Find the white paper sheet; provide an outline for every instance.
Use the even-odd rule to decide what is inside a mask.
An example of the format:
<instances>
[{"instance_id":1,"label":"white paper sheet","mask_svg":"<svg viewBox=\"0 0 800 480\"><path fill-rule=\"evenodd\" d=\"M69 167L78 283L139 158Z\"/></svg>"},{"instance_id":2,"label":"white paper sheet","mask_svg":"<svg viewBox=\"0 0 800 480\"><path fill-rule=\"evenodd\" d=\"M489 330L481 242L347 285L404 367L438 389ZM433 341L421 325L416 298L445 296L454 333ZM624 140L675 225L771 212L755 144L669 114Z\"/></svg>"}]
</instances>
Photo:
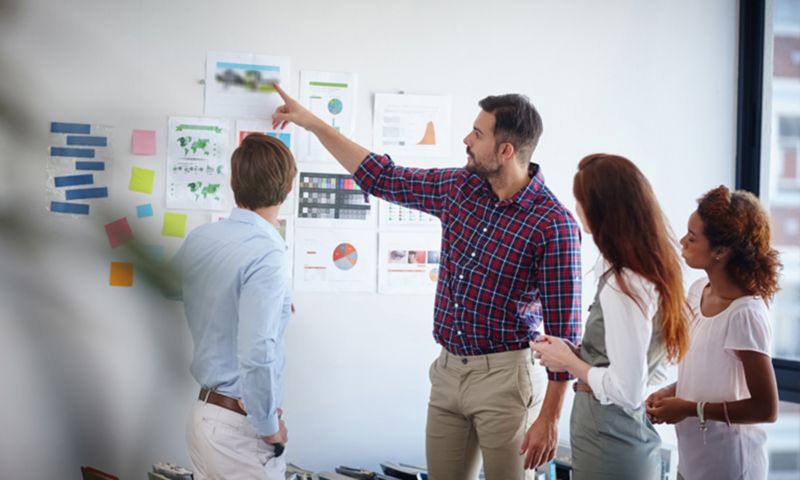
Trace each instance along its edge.
<instances>
[{"instance_id":1,"label":"white paper sheet","mask_svg":"<svg viewBox=\"0 0 800 480\"><path fill-rule=\"evenodd\" d=\"M281 140L290 150L295 155L294 129L293 125L289 125L285 130L276 130L272 128L271 121L267 120L237 120L236 124L235 145L238 147L246 136L251 133L261 133Z\"/></svg>"},{"instance_id":2,"label":"white paper sheet","mask_svg":"<svg viewBox=\"0 0 800 480\"><path fill-rule=\"evenodd\" d=\"M447 158L451 153L451 113L452 101L450 96L391 94L376 94L374 108L373 143L373 151L399 157L424 158Z\"/></svg>"},{"instance_id":3,"label":"white paper sheet","mask_svg":"<svg viewBox=\"0 0 800 480\"><path fill-rule=\"evenodd\" d=\"M439 268L441 241L441 234L437 232L420 233L381 232L379 242L378 281L378 292L384 294L431 294L435 292L439 274Z\"/></svg>"},{"instance_id":4,"label":"white paper sheet","mask_svg":"<svg viewBox=\"0 0 800 480\"><path fill-rule=\"evenodd\" d=\"M357 81L357 75L353 73L340 73L304 70L300 71L300 94L299 98L302 104L317 116L335 128L346 137L351 138L354 132L355 124ZM313 134L303 130L298 136L298 160L302 162L336 162Z\"/></svg>"},{"instance_id":5,"label":"white paper sheet","mask_svg":"<svg viewBox=\"0 0 800 480\"><path fill-rule=\"evenodd\" d=\"M411 209L383 200L378 200L379 210L379 229L384 230L413 229L426 229L437 230L441 228L441 224L438 218L418 210Z\"/></svg>"},{"instance_id":6,"label":"white paper sheet","mask_svg":"<svg viewBox=\"0 0 800 480\"><path fill-rule=\"evenodd\" d=\"M208 52L206 66L205 95L205 114L212 116L261 119L266 120L270 119L275 109L284 103L271 84L276 79L284 86L289 85L290 61L289 56L274 56L246 53L230 53Z\"/></svg>"},{"instance_id":7,"label":"white paper sheet","mask_svg":"<svg viewBox=\"0 0 800 480\"><path fill-rule=\"evenodd\" d=\"M376 264L377 241L375 231L354 229L326 229L297 227L295 233L294 289L298 291L331 292L375 292Z\"/></svg>"},{"instance_id":8,"label":"white paper sheet","mask_svg":"<svg viewBox=\"0 0 800 480\"><path fill-rule=\"evenodd\" d=\"M231 206L230 200L232 196L229 183L229 160L230 156L229 139L230 133L227 121L218 119L195 117L170 117L168 125L168 139L166 177L166 205L167 209L224 210L229 210Z\"/></svg>"}]
</instances>

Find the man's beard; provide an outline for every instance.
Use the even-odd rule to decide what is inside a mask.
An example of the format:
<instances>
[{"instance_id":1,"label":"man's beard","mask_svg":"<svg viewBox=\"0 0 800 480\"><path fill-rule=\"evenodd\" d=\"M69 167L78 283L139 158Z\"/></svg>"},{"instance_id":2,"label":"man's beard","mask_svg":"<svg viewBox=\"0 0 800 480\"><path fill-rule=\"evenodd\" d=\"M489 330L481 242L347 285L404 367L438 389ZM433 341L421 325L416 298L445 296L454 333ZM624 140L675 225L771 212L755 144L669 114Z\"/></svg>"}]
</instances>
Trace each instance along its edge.
<instances>
[{"instance_id":1,"label":"man's beard","mask_svg":"<svg viewBox=\"0 0 800 480\"><path fill-rule=\"evenodd\" d=\"M490 178L499 172L500 168L497 162L493 161L489 164L484 161L480 162L476 161L476 158L467 147L466 152L473 161L468 161L464 168L468 171L477 175L483 178Z\"/></svg>"}]
</instances>

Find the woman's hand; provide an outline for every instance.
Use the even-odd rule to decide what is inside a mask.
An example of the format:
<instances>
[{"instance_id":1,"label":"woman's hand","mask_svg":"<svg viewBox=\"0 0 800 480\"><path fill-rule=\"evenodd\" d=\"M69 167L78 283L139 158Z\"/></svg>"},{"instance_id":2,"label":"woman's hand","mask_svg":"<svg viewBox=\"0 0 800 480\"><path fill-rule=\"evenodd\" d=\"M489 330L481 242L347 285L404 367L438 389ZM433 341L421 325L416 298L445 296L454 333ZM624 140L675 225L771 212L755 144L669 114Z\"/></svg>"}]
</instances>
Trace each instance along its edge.
<instances>
[{"instance_id":1,"label":"woman's hand","mask_svg":"<svg viewBox=\"0 0 800 480\"><path fill-rule=\"evenodd\" d=\"M576 360L580 361L578 354L578 349L569 341L556 337L541 335L534 341L530 343L534 358L538 359L540 363L552 372L561 372L568 371L570 366L574 365Z\"/></svg>"},{"instance_id":2,"label":"woman's hand","mask_svg":"<svg viewBox=\"0 0 800 480\"><path fill-rule=\"evenodd\" d=\"M676 397L667 397L663 398L654 399L651 406L650 398L648 398L646 411L648 416L653 423L662 423L675 424L695 414L696 403L692 402ZM655 392L654 395L659 392Z\"/></svg>"}]
</instances>

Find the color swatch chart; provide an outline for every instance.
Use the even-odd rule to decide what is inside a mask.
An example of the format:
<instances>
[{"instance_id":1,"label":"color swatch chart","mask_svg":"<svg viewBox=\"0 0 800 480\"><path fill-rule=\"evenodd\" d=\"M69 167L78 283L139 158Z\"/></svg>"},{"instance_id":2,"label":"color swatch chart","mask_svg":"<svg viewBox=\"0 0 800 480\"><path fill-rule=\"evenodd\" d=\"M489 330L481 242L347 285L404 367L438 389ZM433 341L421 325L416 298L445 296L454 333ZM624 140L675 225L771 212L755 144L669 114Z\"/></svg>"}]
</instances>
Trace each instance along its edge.
<instances>
[{"instance_id":1,"label":"color swatch chart","mask_svg":"<svg viewBox=\"0 0 800 480\"><path fill-rule=\"evenodd\" d=\"M367 201L364 194L350 175L306 172L300 172L298 208L298 217L303 218L364 220L369 216L370 205Z\"/></svg>"}]
</instances>

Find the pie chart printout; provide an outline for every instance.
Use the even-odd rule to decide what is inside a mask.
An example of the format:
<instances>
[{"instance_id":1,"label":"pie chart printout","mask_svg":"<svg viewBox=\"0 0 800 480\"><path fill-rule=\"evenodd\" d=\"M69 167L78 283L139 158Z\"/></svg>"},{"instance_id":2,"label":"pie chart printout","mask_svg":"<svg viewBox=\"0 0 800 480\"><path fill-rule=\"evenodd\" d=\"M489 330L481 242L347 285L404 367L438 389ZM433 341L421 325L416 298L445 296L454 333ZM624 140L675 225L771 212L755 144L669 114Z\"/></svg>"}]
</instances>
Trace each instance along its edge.
<instances>
[{"instance_id":1,"label":"pie chart printout","mask_svg":"<svg viewBox=\"0 0 800 480\"><path fill-rule=\"evenodd\" d=\"M358 258L358 253L355 247L348 243L341 243L333 250L333 261L336 267L345 271L352 269L356 265Z\"/></svg>"}]
</instances>

